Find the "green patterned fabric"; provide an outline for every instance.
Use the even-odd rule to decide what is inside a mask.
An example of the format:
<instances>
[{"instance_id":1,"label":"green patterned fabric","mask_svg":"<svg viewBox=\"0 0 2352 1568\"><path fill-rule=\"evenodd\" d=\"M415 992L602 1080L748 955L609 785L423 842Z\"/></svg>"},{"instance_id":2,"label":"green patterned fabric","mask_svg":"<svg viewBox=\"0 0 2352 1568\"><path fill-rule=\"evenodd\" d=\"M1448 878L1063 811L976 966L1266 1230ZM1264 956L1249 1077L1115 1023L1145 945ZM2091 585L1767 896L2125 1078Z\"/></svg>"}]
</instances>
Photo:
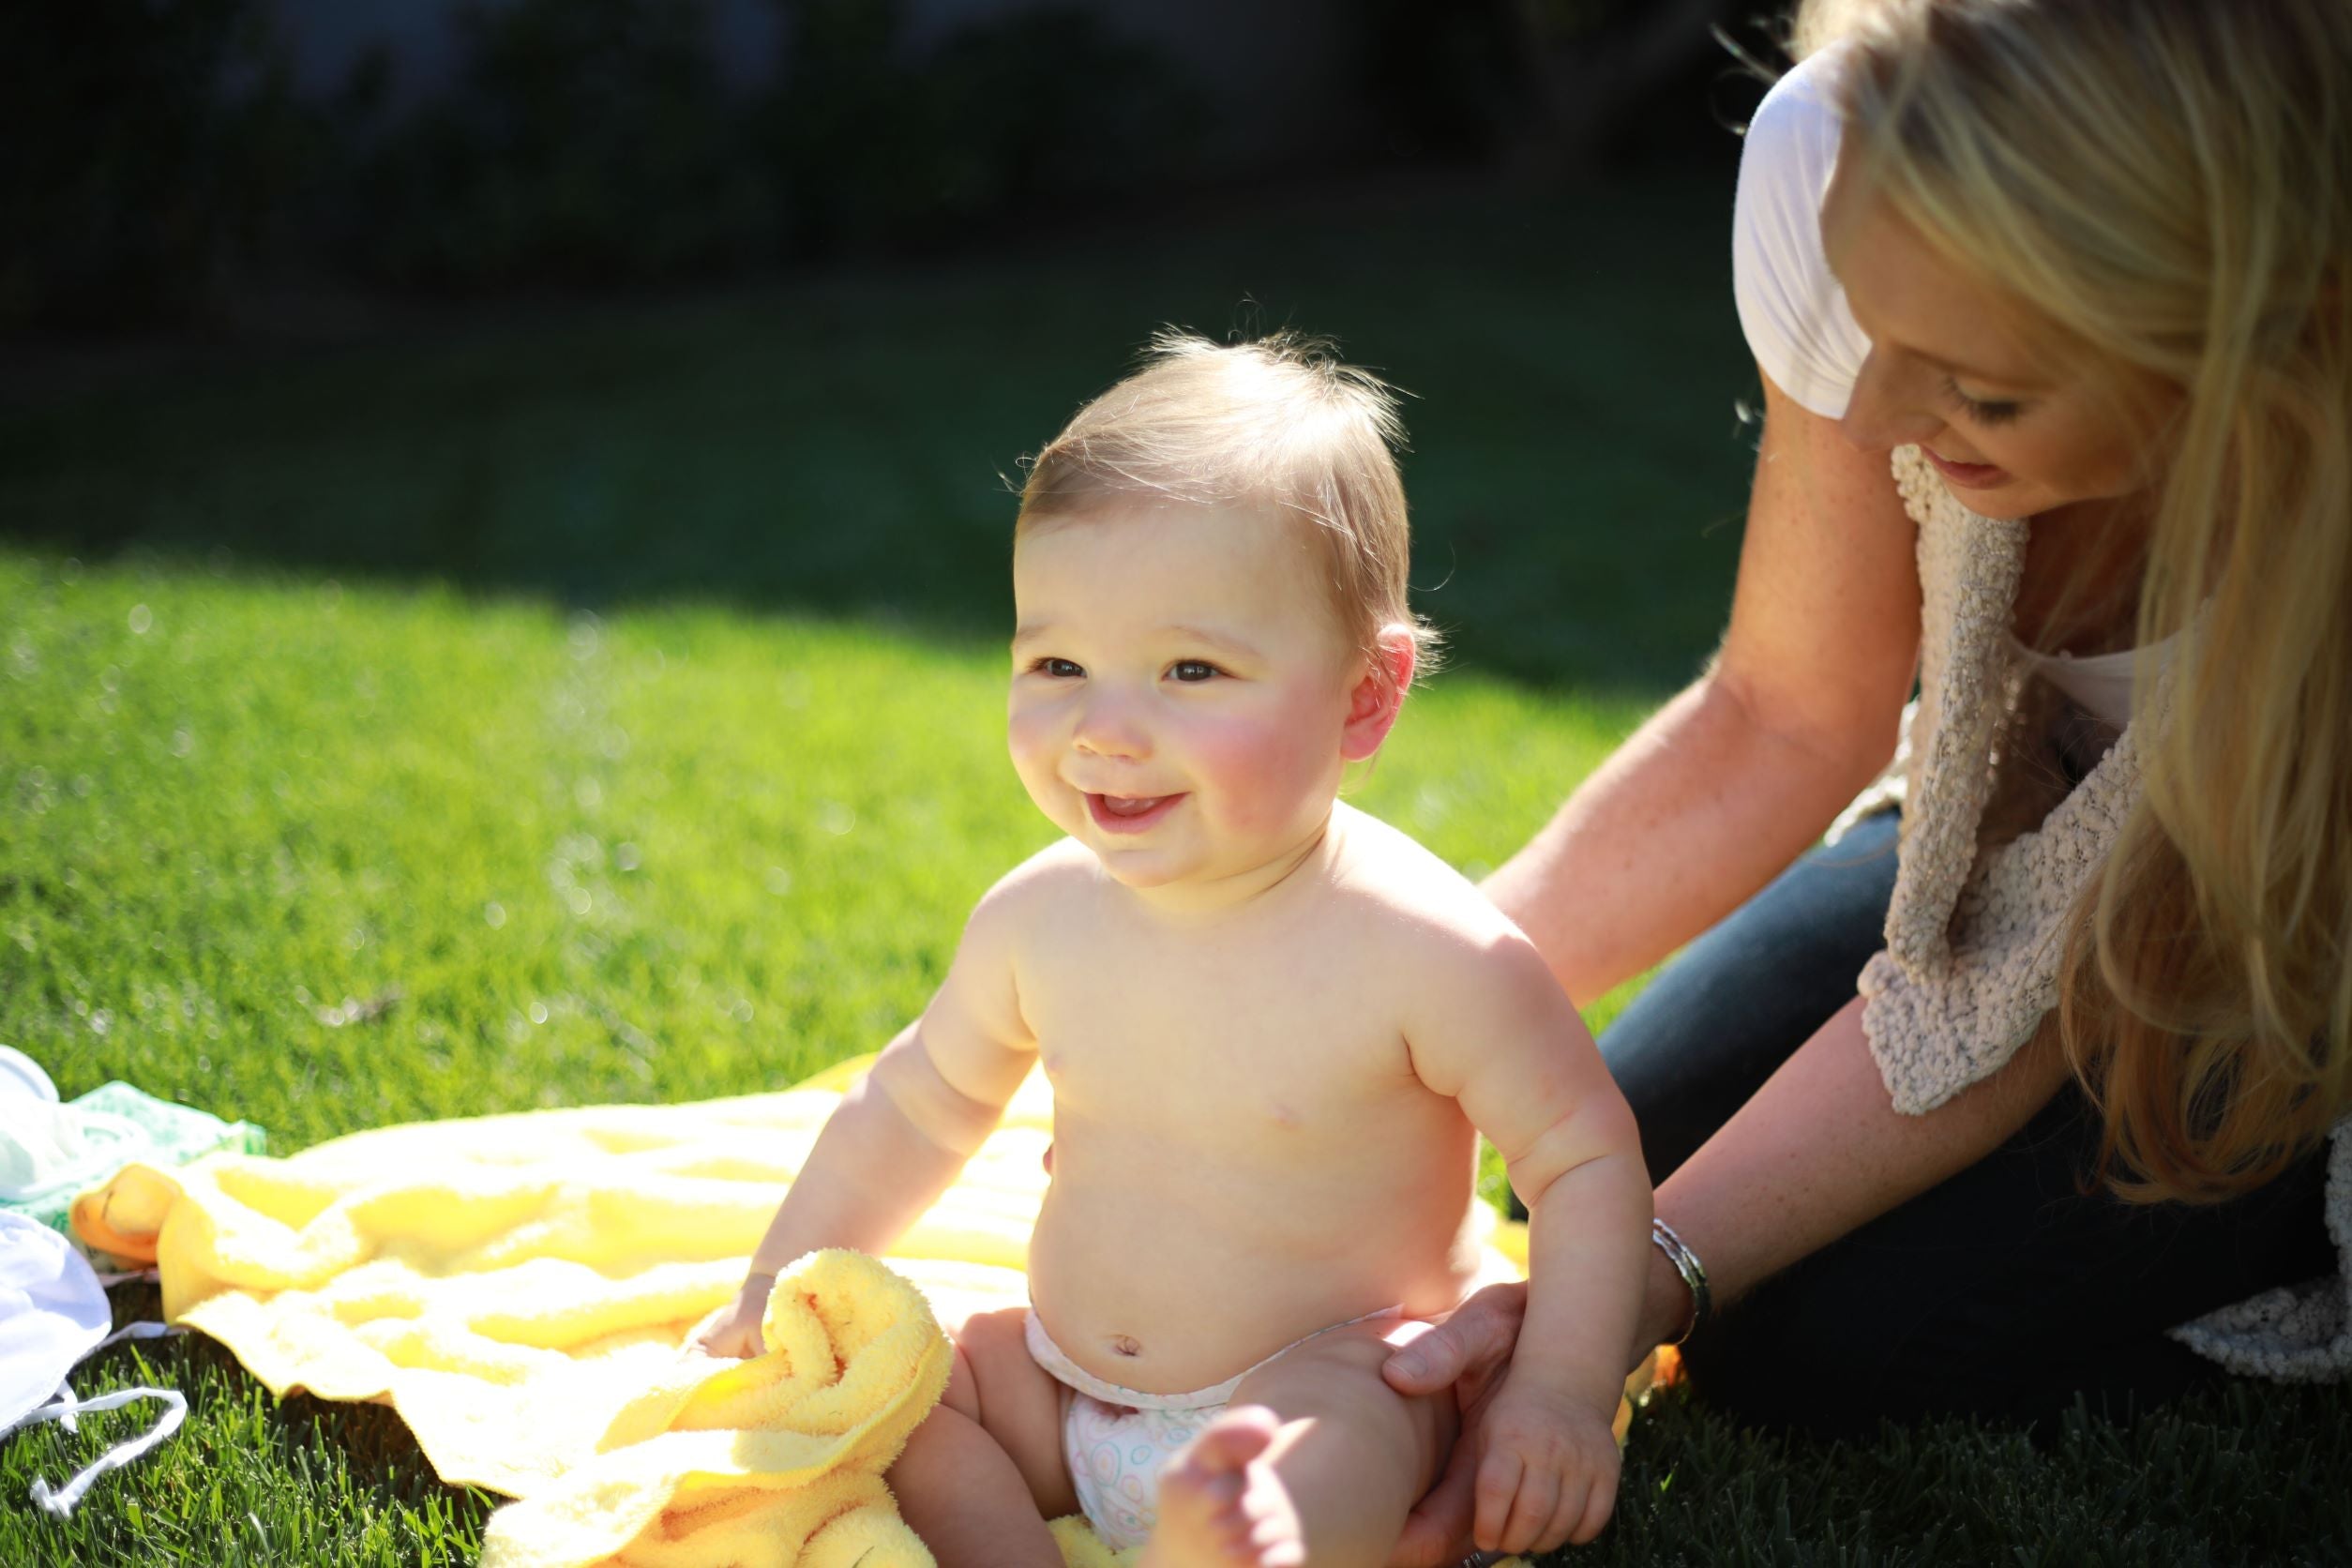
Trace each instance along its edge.
<instances>
[{"instance_id":1,"label":"green patterned fabric","mask_svg":"<svg viewBox=\"0 0 2352 1568\"><path fill-rule=\"evenodd\" d=\"M24 1097L0 1100L0 1211L19 1214L70 1236L68 1215L73 1199L132 1162L176 1167L216 1151L265 1153L266 1132L251 1123L225 1121L206 1112L161 1100L129 1084L113 1080L62 1106Z\"/></svg>"}]
</instances>

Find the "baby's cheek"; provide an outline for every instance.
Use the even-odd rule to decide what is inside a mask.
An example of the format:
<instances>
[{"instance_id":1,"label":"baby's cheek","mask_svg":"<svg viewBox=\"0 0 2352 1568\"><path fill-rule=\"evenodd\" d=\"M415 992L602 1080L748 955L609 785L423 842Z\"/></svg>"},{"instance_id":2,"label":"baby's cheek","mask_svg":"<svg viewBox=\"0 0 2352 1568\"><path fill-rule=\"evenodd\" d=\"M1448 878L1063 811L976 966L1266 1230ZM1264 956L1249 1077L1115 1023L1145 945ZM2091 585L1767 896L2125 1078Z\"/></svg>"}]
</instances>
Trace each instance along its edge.
<instances>
[{"instance_id":1,"label":"baby's cheek","mask_svg":"<svg viewBox=\"0 0 2352 1568\"><path fill-rule=\"evenodd\" d=\"M1053 793L1055 752L1051 738L1051 724L1042 716L1014 712L1008 721L1008 752L1017 773L1035 803L1050 816L1049 797Z\"/></svg>"},{"instance_id":2,"label":"baby's cheek","mask_svg":"<svg viewBox=\"0 0 2352 1568\"><path fill-rule=\"evenodd\" d=\"M1213 781L1228 824L1244 831L1269 831L1286 826L1299 814L1304 803L1324 792L1336 754L1336 743L1319 745L1316 715L1291 708L1212 723L1195 737L1196 766L1205 778Z\"/></svg>"},{"instance_id":3,"label":"baby's cheek","mask_svg":"<svg viewBox=\"0 0 2352 1568\"><path fill-rule=\"evenodd\" d=\"M1008 750L1017 767L1025 773L1039 763L1051 747L1052 716L1017 701L1008 708L1007 739Z\"/></svg>"}]
</instances>

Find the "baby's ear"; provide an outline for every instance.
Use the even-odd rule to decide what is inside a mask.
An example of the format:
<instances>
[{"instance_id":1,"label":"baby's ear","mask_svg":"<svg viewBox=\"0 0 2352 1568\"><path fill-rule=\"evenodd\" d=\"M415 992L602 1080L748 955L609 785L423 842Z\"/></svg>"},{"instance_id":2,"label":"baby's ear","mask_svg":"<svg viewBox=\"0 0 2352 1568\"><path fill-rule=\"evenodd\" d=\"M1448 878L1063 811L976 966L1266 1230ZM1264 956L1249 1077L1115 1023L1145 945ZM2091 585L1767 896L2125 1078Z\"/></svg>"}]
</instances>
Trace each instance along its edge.
<instances>
[{"instance_id":1,"label":"baby's ear","mask_svg":"<svg viewBox=\"0 0 2352 1568\"><path fill-rule=\"evenodd\" d=\"M1341 739L1341 755L1348 761L1364 761L1376 754L1397 718L1406 694L1411 686L1418 661L1417 641L1410 627L1394 623L1378 632L1373 654L1349 695L1349 706Z\"/></svg>"}]
</instances>

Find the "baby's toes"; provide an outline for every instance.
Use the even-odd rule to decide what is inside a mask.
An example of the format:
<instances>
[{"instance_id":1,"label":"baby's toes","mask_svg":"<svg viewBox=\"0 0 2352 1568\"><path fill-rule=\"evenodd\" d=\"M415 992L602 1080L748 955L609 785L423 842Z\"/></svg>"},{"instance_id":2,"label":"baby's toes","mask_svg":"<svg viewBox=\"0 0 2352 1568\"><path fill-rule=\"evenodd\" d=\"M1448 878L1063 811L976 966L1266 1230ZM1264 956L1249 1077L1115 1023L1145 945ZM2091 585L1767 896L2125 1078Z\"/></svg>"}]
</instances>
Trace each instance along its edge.
<instances>
[{"instance_id":1,"label":"baby's toes","mask_svg":"<svg viewBox=\"0 0 2352 1568\"><path fill-rule=\"evenodd\" d=\"M1228 1410L1200 1433L1178 1461L1182 1467L1237 1473L1270 1446L1280 1428L1279 1418L1263 1406L1240 1406Z\"/></svg>"},{"instance_id":2,"label":"baby's toes","mask_svg":"<svg viewBox=\"0 0 2352 1568\"><path fill-rule=\"evenodd\" d=\"M1160 1473L1156 1526L1141 1558L1147 1568L1260 1568L1269 1561L1253 1539L1253 1527L1263 1509L1251 1501L1251 1494L1271 1478L1271 1471L1251 1462L1265 1452L1279 1425L1273 1413L1255 1407L1226 1412Z\"/></svg>"}]
</instances>

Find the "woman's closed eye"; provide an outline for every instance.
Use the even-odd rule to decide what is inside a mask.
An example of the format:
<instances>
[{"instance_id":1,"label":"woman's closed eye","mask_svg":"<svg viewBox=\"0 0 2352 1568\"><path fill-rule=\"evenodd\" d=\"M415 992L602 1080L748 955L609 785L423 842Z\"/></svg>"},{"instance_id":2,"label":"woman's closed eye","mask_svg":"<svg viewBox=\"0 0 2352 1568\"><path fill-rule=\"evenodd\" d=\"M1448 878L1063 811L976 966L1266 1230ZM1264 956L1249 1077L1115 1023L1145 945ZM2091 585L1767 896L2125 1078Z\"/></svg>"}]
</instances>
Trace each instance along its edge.
<instances>
[{"instance_id":1,"label":"woman's closed eye","mask_svg":"<svg viewBox=\"0 0 2352 1568\"><path fill-rule=\"evenodd\" d=\"M1965 415L1974 421L1988 426L2004 424L2016 419L2028 405L2018 400L1990 400L1972 397L1962 389L1955 379L1946 376L1943 388L1947 396Z\"/></svg>"}]
</instances>

